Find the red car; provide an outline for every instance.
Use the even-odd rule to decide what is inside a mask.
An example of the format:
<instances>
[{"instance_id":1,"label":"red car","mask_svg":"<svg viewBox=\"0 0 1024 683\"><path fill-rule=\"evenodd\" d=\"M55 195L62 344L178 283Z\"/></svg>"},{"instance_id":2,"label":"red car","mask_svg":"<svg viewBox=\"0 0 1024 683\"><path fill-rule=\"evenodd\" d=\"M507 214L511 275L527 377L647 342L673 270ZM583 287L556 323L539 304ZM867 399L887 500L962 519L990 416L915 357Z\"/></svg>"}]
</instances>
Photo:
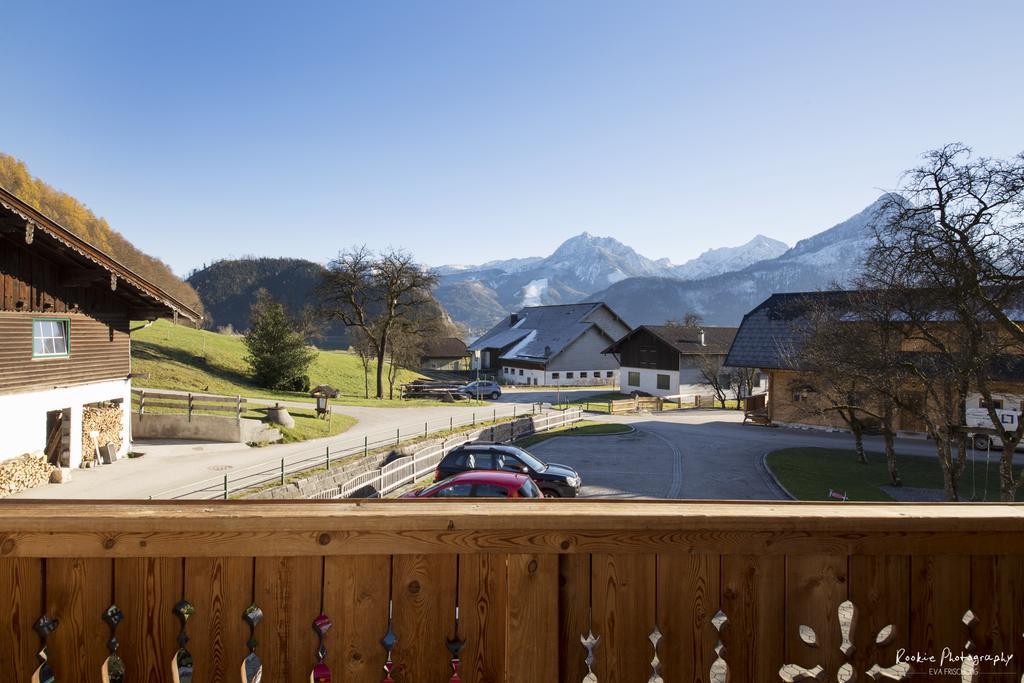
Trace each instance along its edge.
<instances>
[{"instance_id":1,"label":"red car","mask_svg":"<svg viewBox=\"0 0 1024 683\"><path fill-rule=\"evenodd\" d=\"M401 498L441 498L448 497L465 498L469 497L492 498L543 498L544 496L538 487L527 474L496 471L479 470L462 472L429 486L403 494Z\"/></svg>"}]
</instances>

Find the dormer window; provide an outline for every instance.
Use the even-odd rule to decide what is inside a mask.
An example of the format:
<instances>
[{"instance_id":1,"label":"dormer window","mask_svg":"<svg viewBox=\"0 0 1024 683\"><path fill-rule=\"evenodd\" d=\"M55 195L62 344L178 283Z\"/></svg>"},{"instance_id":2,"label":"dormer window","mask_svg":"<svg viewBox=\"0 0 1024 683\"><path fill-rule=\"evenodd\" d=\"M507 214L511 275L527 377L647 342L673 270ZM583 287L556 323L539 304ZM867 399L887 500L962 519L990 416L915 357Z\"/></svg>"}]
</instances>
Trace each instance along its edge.
<instances>
[{"instance_id":1,"label":"dormer window","mask_svg":"<svg viewBox=\"0 0 1024 683\"><path fill-rule=\"evenodd\" d=\"M33 358L52 358L67 357L69 353L69 320L65 318L34 318L33 323Z\"/></svg>"}]
</instances>

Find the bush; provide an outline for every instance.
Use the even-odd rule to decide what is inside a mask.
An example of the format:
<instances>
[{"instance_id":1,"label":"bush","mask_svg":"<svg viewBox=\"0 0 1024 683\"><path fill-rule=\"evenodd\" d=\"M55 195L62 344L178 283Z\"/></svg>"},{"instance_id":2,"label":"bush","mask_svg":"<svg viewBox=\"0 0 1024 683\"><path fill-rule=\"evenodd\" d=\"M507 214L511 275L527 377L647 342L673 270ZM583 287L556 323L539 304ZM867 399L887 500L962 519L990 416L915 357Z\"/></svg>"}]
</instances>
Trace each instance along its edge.
<instances>
[{"instance_id":1,"label":"bush","mask_svg":"<svg viewBox=\"0 0 1024 683\"><path fill-rule=\"evenodd\" d=\"M310 391L311 385L311 381L309 375L303 375L292 379L286 388L287 390L296 392L307 393Z\"/></svg>"}]
</instances>

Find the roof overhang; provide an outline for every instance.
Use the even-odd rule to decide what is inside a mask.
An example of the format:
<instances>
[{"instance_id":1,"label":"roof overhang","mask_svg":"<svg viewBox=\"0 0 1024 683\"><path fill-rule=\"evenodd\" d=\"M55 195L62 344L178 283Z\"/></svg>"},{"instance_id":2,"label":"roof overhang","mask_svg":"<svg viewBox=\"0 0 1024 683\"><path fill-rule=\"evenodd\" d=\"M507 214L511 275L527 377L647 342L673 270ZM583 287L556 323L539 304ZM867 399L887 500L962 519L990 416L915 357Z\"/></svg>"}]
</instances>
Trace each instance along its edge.
<instances>
[{"instance_id":1,"label":"roof overhang","mask_svg":"<svg viewBox=\"0 0 1024 683\"><path fill-rule=\"evenodd\" d=\"M137 320L168 316L180 316L197 323L202 316L160 288L132 271L110 256L44 215L5 189L0 187L0 230L7 232L22 232L25 243L43 249L69 269L69 279L65 286L89 286L106 281L113 292L126 300L131 316Z\"/></svg>"}]
</instances>

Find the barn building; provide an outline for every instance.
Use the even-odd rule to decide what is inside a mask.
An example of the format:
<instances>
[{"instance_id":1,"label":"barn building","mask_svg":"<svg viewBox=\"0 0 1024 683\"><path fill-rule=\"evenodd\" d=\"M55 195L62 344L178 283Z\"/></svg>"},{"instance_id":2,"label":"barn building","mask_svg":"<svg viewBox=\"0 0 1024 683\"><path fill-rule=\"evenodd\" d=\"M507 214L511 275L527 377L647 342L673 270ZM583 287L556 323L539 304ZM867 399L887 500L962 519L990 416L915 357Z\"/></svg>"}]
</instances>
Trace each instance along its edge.
<instances>
[{"instance_id":1,"label":"barn building","mask_svg":"<svg viewBox=\"0 0 1024 683\"><path fill-rule=\"evenodd\" d=\"M111 445L119 456L129 449L131 370L130 343L131 321L169 317L199 320L199 314L0 187L0 427L0 460L43 450L51 464L74 468L95 455L95 449ZM101 443L83 431L83 416L92 409L103 410L119 422L120 429L103 432Z\"/></svg>"}]
</instances>

